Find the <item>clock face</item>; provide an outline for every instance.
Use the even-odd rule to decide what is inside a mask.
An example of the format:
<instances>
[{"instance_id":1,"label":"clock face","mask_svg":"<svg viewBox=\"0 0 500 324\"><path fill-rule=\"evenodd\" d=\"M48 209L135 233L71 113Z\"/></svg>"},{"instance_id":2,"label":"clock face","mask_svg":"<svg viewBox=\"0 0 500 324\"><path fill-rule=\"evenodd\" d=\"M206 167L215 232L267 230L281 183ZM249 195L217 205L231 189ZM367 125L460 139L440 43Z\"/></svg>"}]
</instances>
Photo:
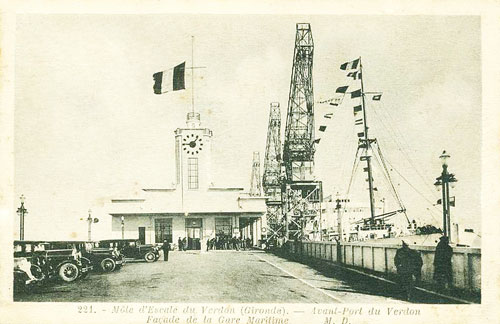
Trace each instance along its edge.
<instances>
[{"instance_id":1,"label":"clock face","mask_svg":"<svg viewBox=\"0 0 500 324\"><path fill-rule=\"evenodd\" d=\"M182 147L184 152L189 155L195 155L202 151L203 149L203 140L201 136L193 134L189 134L182 138Z\"/></svg>"}]
</instances>

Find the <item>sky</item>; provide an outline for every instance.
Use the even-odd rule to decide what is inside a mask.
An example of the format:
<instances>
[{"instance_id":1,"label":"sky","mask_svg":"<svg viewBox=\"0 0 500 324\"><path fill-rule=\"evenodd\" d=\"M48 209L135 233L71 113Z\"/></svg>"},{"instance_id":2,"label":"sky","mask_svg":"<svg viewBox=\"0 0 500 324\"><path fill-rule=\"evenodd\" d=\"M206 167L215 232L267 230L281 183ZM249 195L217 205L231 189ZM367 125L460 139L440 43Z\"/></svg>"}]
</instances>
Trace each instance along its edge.
<instances>
[{"instance_id":1,"label":"sky","mask_svg":"<svg viewBox=\"0 0 500 324\"><path fill-rule=\"evenodd\" d=\"M456 196L456 207L452 209L452 218L463 226L481 231L480 196L481 166L481 34L479 18L470 16L382 16L174 15L17 15L16 39L14 153L16 197L25 194L28 212L25 234L26 239L85 239L87 210L100 221L93 225L94 238L104 238L111 232L110 218L105 207L111 198L131 197L140 193L140 188L168 188L174 180L174 129L185 126L185 117L191 108L191 89L154 96L152 74L184 62L191 65L191 43L194 35L194 65L207 67L195 71L195 110L201 113L202 125L213 130L212 168L215 185L250 188L252 152L257 151L264 157L270 102L281 102L283 134L289 92L296 23L310 22L315 46L313 76L315 102L331 98L336 88L347 83L346 73L338 69L340 64L362 56L365 91L383 91L382 102L368 102L367 111L371 135L376 137L392 169L391 175L411 218L426 224L442 225L440 206L432 206L440 196L433 184L441 169L439 157L444 148L451 156L449 167L459 180L451 195ZM315 124L328 126L315 154L316 178L322 181L325 194L346 194L357 142L353 127L352 102L347 100L337 108L317 103ZM351 199L368 204L366 187L360 174L355 178ZM383 187L382 177L374 175L377 187ZM323 118L325 112L334 112L331 121ZM381 189L376 201L387 196ZM14 237L18 235L15 222Z\"/></svg>"}]
</instances>

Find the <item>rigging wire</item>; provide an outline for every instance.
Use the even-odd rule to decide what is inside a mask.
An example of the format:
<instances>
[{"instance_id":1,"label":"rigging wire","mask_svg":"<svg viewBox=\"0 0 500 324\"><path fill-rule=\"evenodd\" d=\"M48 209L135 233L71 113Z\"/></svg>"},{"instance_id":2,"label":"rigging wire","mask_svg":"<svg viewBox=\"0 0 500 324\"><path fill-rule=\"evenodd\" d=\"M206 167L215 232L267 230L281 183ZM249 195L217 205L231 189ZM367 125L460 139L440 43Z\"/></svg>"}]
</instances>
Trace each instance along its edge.
<instances>
[{"instance_id":1,"label":"rigging wire","mask_svg":"<svg viewBox=\"0 0 500 324\"><path fill-rule=\"evenodd\" d=\"M392 165L389 161L387 161L388 163L394 171L396 171L400 177L411 186L420 196L430 204L434 206L432 202L430 201L416 188ZM434 220L438 221L431 212L430 216L431 215L432 216ZM427 210L431 211L430 209Z\"/></svg>"},{"instance_id":2,"label":"rigging wire","mask_svg":"<svg viewBox=\"0 0 500 324\"><path fill-rule=\"evenodd\" d=\"M354 176L360 162L358 158L360 149L359 148L356 150L356 154L354 159L353 166L349 183L347 191L346 196L349 196L350 191L352 183L353 183Z\"/></svg>"},{"instance_id":3,"label":"rigging wire","mask_svg":"<svg viewBox=\"0 0 500 324\"><path fill-rule=\"evenodd\" d=\"M399 197L394 186L393 185L389 176L388 175L387 169L385 169L385 172L381 172L383 175L388 184L390 185L392 190L390 190L391 193L393 197L398 203L400 205L401 209L404 209L403 205L400 198ZM381 159L380 152L376 152L379 154L373 154L373 155L375 158L375 160L380 168L380 169L384 169Z\"/></svg>"},{"instance_id":4,"label":"rigging wire","mask_svg":"<svg viewBox=\"0 0 500 324\"><path fill-rule=\"evenodd\" d=\"M397 127L395 120L387 111L383 102L380 102L379 106L382 114L387 116L389 126L384 125L387 129L391 130L393 134L392 138L396 144L403 155L420 178L429 191L433 193L434 192L432 187L422 173L417 167L405 148L409 146L405 138ZM404 141L406 145L402 145L402 143L398 140ZM376 112L376 109L373 110Z\"/></svg>"},{"instance_id":5,"label":"rigging wire","mask_svg":"<svg viewBox=\"0 0 500 324\"><path fill-rule=\"evenodd\" d=\"M389 135L410 165L415 171L422 181L422 183L428 187L425 189L429 189L428 184L429 184L424 178L409 156L407 152L398 140L398 138L405 139L399 131L399 136L396 136L395 132L390 123L388 127L382 116L377 113L377 109L373 109L377 118L390 134ZM438 208L432 203L429 204L436 209L436 213ZM426 199L424 200L429 201L423 194L419 192L420 195ZM406 179L404 180L408 183L415 189L411 183ZM433 195L434 190L428 190L432 192L431 196L435 196ZM385 110L381 109L383 113L387 114ZM392 165L391 163L391 168L396 169Z\"/></svg>"},{"instance_id":6,"label":"rigging wire","mask_svg":"<svg viewBox=\"0 0 500 324\"><path fill-rule=\"evenodd\" d=\"M386 164L385 162L386 160L382 153L382 152L378 143L376 143L377 149L377 151L380 157L380 159L383 165L384 170L387 175L388 179L393 190L402 209L405 209L404 205L401 198L395 188L388 169Z\"/></svg>"}]
</instances>

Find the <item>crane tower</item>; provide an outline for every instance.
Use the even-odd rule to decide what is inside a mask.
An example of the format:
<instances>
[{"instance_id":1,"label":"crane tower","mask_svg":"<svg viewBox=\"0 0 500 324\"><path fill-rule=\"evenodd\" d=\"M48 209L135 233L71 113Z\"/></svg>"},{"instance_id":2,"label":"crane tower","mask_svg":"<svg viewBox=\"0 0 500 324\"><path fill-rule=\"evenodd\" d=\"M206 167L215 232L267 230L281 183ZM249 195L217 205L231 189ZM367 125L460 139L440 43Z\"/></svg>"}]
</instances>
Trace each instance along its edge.
<instances>
[{"instance_id":1,"label":"crane tower","mask_svg":"<svg viewBox=\"0 0 500 324\"><path fill-rule=\"evenodd\" d=\"M320 211L319 205L322 199L322 189L321 182L314 179L314 105L312 75L314 46L310 24L306 23L297 23L295 45L287 114L283 152L283 163L285 171L284 178L281 182L282 204L282 210L285 226L285 239L309 236L313 233L318 233L318 218Z\"/></svg>"},{"instance_id":2,"label":"crane tower","mask_svg":"<svg viewBox=\"0 0 500 324\"><path fill-rule=\"evenodd\" d=\"M270 109L267 139L264 163L264 171L262 184L265 196L267 197L266 201L267 211L267 228L266 236L268 241L284 235L282 223L281 200L281 165L282 161L281 156L282 149L281 142L281 120L280 105L277 101L270 104Z\"/></svg>"},{"instance_id":3,"label":"crane tower","mask_svg":"<svg viewBox=\"0 0 500 324\"><path fill-rule=\"evenodd\" d=\"M260 169L260 156L259 152L253 152L252 172L251 179L250 196L261 196L262 190L261 186Z\"/></svg>"}]
</instances>

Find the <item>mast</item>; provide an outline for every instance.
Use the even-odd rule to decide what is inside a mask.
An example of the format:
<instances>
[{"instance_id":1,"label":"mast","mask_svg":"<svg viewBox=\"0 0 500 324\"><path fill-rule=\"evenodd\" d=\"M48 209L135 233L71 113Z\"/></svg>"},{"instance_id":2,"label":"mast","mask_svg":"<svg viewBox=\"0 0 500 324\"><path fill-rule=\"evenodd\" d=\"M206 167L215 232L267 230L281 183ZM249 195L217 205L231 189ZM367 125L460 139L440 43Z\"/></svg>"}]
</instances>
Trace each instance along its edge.
<instances>
[{"instance_id":1,"label":"mast","mask_svg":"<svg viewBox=\"0 0 500 324\"><path fill-rule=\"evenodd\" d=\"M194 115L195 110L194 105L194 36L191 36L192 40L191 45L192 49L191 54L192 54L191 61L191 72L192 70L191 79L191 83L192 95L191 102L192 114Z\"/></svg>"},{"instance_id":2,"label":"mast","mask_svg":"<svg viewBox=\"0 0 500 324\"><path fill-rule=\"evenodd\" d=\"M361 91L362 103L363 117L364 133L364 137L363 141L365 142L365 155L360 158L366 161L367 165L368 177L369 190L370 204L370 217L371 215L370 223L372 226L375 222L375 210L374 201L373 186L373 182L371 164L371 157L368 153L371 144L368 135L367 117L366 110L365 97L363 81L363 77L359 78L361 82ZM362 71L362 67L361 56L360 59L360 68L359 73L363 76Z\"/></svg>"}]
</instances>

